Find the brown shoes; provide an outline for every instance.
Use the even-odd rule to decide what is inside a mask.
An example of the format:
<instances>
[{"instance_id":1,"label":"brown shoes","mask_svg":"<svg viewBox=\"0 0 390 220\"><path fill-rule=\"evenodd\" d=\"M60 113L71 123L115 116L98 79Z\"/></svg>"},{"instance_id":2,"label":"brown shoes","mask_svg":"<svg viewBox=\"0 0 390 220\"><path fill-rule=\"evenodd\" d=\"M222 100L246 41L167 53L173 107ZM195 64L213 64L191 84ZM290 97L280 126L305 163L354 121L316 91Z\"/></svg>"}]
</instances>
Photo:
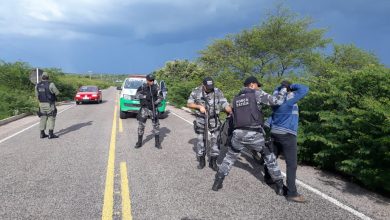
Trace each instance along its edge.
<instances>
[{"instance_id":1,"label":"brown shoes","mask_svg":"<svg viewBox=\"0 0 390 220\"><path fill-rule=\"evenodd\" d=\"M288 201L290 201L300 203L305 203L306 201L306 199L301 195L296 195L298 196L293 196L289 197L289 196L286 197Z\"/></svg>"}]
</instances>

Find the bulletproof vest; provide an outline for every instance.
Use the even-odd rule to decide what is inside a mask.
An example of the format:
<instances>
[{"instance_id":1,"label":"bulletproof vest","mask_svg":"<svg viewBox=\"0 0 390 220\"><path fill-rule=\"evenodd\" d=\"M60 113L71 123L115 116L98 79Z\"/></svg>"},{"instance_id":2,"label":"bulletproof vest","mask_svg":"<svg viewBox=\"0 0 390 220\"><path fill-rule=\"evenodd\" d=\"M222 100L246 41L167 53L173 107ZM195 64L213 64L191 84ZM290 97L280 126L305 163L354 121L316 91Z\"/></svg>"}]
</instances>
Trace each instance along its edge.
<instances>
[{"instance_id":1,"label":"bulletproof vest","mask_svg":"<svg viewBox=\"0 0 390 220\"><path fill-rule=\"evenodd\" d=\"M258 108L256 98L255 90L246 88L237 95L233 100L234 125L235 128L242 128L256 126L263 126L264 122L264 117L262 111Z\"/></svg>"},{"instance_id":2,"label":"bulletproof vest","mask_svg":"<svg viewBox=\"0 0 390 220\"><path fill-rule=\"evenodd\" d=\"M157 87L154 83L150 88L146 83L142 86L142 90L141 93L147 97L145 99L141 99L141 106L152 110L153 108L153 102L155 102L158 98L157 93L158 95Z\"/></svg>"},{"instance_id":3,"label":"bulletproof vest","mask_svg":"<svg viewBox=\"0 0 390 220\"><path fill-rule=\"evenodd\" d=\"M51 81L41 81L41 82L37 84L37 86L38 98L39 102L43 102L54 103L55 101L55 94L52 93L49 88L50 82Z\"/></svg>"}]
</instances>

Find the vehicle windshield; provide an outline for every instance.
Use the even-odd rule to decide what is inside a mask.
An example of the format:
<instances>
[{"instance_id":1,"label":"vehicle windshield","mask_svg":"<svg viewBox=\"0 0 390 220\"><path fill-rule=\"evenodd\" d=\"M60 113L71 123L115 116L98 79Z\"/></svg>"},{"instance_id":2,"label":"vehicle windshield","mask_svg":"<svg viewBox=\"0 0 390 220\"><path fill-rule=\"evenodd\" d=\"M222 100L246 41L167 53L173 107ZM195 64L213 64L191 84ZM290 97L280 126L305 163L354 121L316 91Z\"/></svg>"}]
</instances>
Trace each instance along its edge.
<instances>
[{"instance_id":1,"label":"vehicle windshield","mask_svg":"<svg viewBox=\"0 0 390 220\"><path fill-rule=\"evenodd\" d=\"M125 81L124 88L127 89L137 89L141 86L142 86L145 81L140 79L139 80L129 79Z\"/></svg>"},{"instance_id":2,"label":"vehicle windshield","mask_svg":"<svg viewBox=\"0 0 390 220\"><path fill-rule=\"evenodd\" d=\"M79 92L98 92L98 88L97 87L83 86L81 88L80 86Z\"/></svg>"}]
</instances>

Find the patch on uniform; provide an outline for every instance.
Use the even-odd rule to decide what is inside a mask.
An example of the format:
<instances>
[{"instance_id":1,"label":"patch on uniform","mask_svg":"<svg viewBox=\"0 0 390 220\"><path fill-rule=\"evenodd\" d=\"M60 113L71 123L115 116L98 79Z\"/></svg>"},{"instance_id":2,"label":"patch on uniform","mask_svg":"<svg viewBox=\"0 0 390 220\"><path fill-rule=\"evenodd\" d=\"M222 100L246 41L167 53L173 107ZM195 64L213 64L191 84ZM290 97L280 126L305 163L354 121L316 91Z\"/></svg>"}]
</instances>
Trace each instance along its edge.
<instances>
[{"instance_id":1,"label":"patch on uniform","mask_svg":"<svg viewBox=\"0 0 390 220\"><path fill-rule=\"evenodd\" d=\"M235 101L236 107L240 107L249 105L249 98L245 97L246 98L238 99Z\"/></svg>"}]
</instances>

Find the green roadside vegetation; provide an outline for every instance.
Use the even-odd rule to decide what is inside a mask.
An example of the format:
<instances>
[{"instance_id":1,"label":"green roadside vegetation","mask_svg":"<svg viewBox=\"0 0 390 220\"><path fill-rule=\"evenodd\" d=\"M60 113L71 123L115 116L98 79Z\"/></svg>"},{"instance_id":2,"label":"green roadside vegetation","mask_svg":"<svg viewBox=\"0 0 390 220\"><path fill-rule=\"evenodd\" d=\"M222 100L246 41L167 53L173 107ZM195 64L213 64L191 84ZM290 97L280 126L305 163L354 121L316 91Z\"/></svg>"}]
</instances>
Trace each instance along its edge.
<instances>
[{"instance_id":1,"label":"green roadside vegetation","mask_svg":"<svg viewBox=\"0 0 390 220\"><path fill-rule=\"evenodd\" d=\"M22 62L8 63L0 61L0 119L2 119L15 115L23 113L33 113L37 111L38 103L35 97L34 90L34 84L29 79L30 72L33 68L27 63ZM96 85L103 89L115 85L115 81L112 80L117 78L116 77L107 75L103 78L96 78L96 76L92 78L88 75L66 74L59 69L53 68L47 68L43 70L48 72L51 81L55 83L61 94L57 97L58 101L69 101L73 99L77 89L82 85Z\"/></svg>"},{"instance_id":2,"label":"green roadside vegetation","mask_svg":"<svg viewBox=\"0 0 390 220\"><path fill-rule=\"evenodd\" d=\"M296 83L301 83L310 86L310 93L298 103L300 108L299 149L299 158L300 162L342 174L354 182L359 183L370 189L389 195L390 191L390 69L381 64L376 56L353 45L339 45L325 37L326 29L311 28L314 23L308 18L302 18L285 8L278 8L275 12L269 15L267 20L257 26L212 42L208 47L201 51L198 59L194 63L187 60L178 60L167 62L164 67L155 71L158 79L165 80L169 89L169 102L178 107L185 106L187 98L193 88L200 85L203 77L208 76L214 77L217 87L221 89L229 101L239 91L246 77L252 75L257 76L262 83L264 91L271 92L284 78ZM270 115L269 109L265 114Z\"/></svg>"}]
</instances>

